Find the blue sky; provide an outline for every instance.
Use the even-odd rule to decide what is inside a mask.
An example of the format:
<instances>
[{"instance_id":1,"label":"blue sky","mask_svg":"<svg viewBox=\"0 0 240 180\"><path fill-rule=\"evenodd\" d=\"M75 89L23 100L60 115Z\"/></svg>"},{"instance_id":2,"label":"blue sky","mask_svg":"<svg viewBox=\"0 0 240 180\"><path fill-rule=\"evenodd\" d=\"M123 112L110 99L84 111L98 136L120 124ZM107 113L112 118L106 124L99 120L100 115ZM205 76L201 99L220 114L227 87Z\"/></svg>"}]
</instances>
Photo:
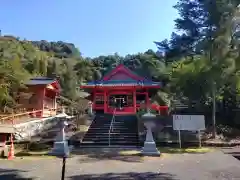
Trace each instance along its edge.
<instances>
[{"instance_id":1,"label":"blue sky","mask_svg":"<svg viewBox=\"0 0 240 180\"><path fill-rule=\"evenodd\" d=\"M102 55L112 54L116 52L121 55L125 55L129 53L133 53L142 52L148 49L157 50L153 41L159 41L169 37L174 28L174 20L178 16L176 10L171 7L176 4L177 0L20 0L1 0L0 23L0 28L3 35L13 35L30 40L64 41L73 43L79 48L83 55L92 57Z\"/></svg>"}]
</instances>

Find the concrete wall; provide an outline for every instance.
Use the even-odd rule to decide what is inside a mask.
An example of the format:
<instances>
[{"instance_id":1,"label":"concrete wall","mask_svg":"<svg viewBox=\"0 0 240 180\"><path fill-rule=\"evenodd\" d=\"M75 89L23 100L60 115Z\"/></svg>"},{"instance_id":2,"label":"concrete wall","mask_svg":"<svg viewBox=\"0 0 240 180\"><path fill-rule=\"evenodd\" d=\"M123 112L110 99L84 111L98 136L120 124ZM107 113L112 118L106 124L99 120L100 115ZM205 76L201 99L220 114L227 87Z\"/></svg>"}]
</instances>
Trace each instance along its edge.
<instances>
[{"instance_id":1,"label":"concrete wall","mask_svg":"<svg viewBox=\"0 0 240 180\"><path fill-rule=\"evenodd\" d=\"M34 136L41 133L43 131L51 128L55 126L56 126L59 121L59 115L51 117L46 118L38 119L36 119L36 120L24 123L18 124L14 126L15 130L15 139L18 141L25 141L29 140Z\"/></svg>"}]
</instances>

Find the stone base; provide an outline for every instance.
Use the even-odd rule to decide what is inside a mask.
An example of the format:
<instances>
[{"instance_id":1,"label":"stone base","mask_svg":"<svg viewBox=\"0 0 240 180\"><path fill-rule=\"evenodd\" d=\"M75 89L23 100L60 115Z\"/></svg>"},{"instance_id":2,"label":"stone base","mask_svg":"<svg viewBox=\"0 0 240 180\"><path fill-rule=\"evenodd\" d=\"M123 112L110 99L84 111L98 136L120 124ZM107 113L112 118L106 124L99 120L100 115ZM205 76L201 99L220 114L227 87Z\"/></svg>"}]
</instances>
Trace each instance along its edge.
<instances>
[{"instance_id":1,"label":"stone base","mask_svg":"<svg viewBox=\"0 0 240 180\"><path fill-rule=\"evenodd\" d=\"M144 147L142 149L141 154L147 156L160 156L160 153L156 147L156 146L155 142L144 142Z\"/></svg>"},{"instance_id":2,"label":"stone base","mask_svg":"<svg viewBox=\"0 0 240 180\"><path fill-rule=\"evenodd\" d=\"M51 151L50 153L49 151L49 155L60 157L68 157L70 155L70 151L68 145L69 144L65 141L60 141L62 142L54 142L54 146L52 150Z\"/></svg>"}]
</instances>

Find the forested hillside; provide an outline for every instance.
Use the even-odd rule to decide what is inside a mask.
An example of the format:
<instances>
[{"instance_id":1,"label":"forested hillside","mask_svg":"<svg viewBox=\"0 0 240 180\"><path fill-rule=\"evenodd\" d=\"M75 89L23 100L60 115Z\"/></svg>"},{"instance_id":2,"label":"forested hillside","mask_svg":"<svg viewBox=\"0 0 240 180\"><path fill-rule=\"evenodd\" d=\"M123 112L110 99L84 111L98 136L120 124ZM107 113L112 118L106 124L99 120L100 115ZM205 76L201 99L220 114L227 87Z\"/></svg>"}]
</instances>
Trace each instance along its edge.
<instances>
[{"instance_id":1,"label":"forested hillside","mask_svg":"<svg viewBox=\"0 0 240 180\"><path fill-rule=\"evenodd\" d=\"M168 104L173 109L175 100L182 101L195 111L212 114L213 123L215 123L215 112L222 114L226 117L230 117L227 122L223 119L224 123L236 124L240 124L238 111L240 103L240 21L239 0L220 0L203 2L199 0L180 0L175 7L179 12L180 17L175 20L176 32L173 32L170 39L161 41L154 40L159 50L157 53L151 50L147 50L136 54L130 54L124 57L117 54L111 55L101 56L93 58L82 58L81 51L76 48L74 44L60 42L36 41L20 40L11 36L1 37L0 42L0 71L1 75L0 98L1 108L6 106L11 107L16 107L15 99L16 93L19 88L23 86L24 81L33 76L38 76L59 77L62 88L62 96L74 101L79 98L78 90L77 88L82 82L100 79L107 70L121 63L140 74L141 75L152 78L157 81L163 81L164 86L157 94L153 101L160 104Z\"/></svg>"}]
</instances>

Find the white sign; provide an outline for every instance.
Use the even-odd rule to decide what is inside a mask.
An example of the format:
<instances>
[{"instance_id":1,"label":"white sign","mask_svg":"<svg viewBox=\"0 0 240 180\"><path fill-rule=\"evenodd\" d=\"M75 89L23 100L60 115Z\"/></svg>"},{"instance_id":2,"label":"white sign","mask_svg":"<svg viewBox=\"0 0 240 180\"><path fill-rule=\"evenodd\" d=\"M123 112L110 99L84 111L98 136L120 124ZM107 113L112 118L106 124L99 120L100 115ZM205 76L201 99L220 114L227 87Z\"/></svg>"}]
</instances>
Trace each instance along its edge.
<instances>
[{"instance_id":1,"label":"white sign","mask_svg":"<svg viewBox=\"0 0 240 180\"><path fill-rule=\"evenodd\" d=\"M196 131L205 130L205 120L204 115L173 115L173 129L176 130L183 130Z\"/></svg>"}]
</instances>

